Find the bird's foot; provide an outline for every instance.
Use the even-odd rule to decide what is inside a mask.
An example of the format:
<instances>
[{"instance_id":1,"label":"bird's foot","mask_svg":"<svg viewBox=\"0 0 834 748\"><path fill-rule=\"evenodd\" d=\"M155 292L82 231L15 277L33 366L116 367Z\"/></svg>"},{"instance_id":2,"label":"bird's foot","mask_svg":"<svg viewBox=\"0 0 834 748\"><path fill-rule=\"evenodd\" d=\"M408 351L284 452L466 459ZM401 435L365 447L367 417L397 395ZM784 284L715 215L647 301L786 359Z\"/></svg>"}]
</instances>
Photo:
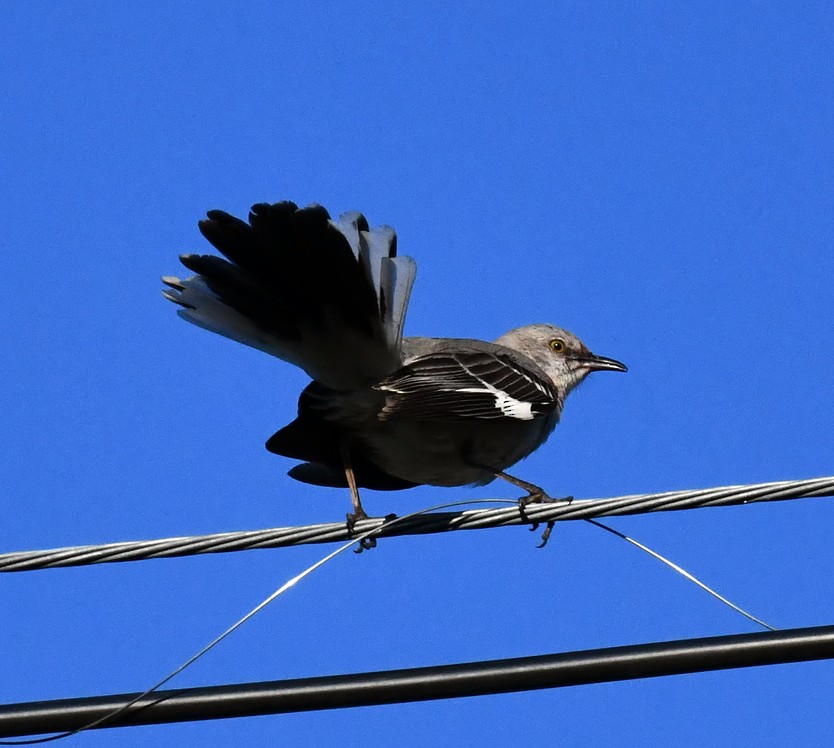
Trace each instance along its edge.
<instances>
[{"instance_id":1,"label":"bird's foot","mask_svg":"<svg viewBox=\"0 0 834 748\"><path fill-rule=\"evenodd\" d=\"M346 513L346 524L349 535L355 535L355 524L360 521L370 518L361 506L353 512Z\"/></svg>"},{"instance_id":2,"label":"bird's foot","mask_svg":"<svg viewBox=\"0 0 834 748\"><path fill-rule=\"evenodd\" d=\"M521 509L532 503L551 503L557 500L548 495L543 489L536 487L530 490L527 495L519 498L518 502Z\"/></svg>"},{"instance_id":3,"label":"bird's foot","mask_svg":"<svg viewBox=\"0 0 834 748\"><path fill-rule=\"evenodd\" d=\"M362 520L371 518L362 509L361 512L347 513L346 518L347 529L350 536L355 535L355 526L356 522ZM377 542L375 538L370 537L359 540L359 548L353 552L360 553L364 550L368 550L377 546ZM395 513L390 513L383 518L383 524L390 522L398 518Z\"/></svg>"},{"instance_id":4,"label":"bird's foot","mask_svg":"<svg viewBox=\"0 0 834 748\"><path fill-rule=\"evenodd\" d=\"M348 535L352 537L356 534L355 529L356 522L370 518L360 505L354 512L347 513L346 518L346 523ZM376 547L377 543L376 539L370 537L359 540L359 547L353 552L360 553L364 550L368 550Z\"/></svg>"},{"instance_id":5,"label":"bird's foot","mask_svg":"<svg viewBox=\"0 0 834 748\"><path fill-rule=\"evenodd\" d=\"M543 489L535 488L530 491L526 496L520 498L518 502L520 512L523 519L527 520L525 509L529 504L536 503L553 503L561 501L568 503L573 501L574 496L568 496L557 499L549 496ZM556 520L550 520L546 523L546 527L542 534L540 542L536 548L543 548L549 540L555 525ZM540 526L540 522L533 522L530 531L535 532Z\"/></svg>"}]
</instances>

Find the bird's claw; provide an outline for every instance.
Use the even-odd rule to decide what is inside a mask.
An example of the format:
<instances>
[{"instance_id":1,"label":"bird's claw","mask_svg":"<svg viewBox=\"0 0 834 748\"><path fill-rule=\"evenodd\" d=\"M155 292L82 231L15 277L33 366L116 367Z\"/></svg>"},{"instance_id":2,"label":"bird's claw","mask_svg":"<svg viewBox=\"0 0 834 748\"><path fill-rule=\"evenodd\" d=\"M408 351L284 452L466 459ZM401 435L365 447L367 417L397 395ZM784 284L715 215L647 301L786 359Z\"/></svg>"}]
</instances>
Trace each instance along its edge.
<instances>
[{"instance_id":1,"label":"bird's claw","mask_svg":"<svg viewBox=\"0 0 834 748\"><path fill-rule=\"evenodd\" d=\"M546 546L550 538L553 529L555 525L555 520L551 520L547 522L545 530L543 532L539 542L536 547L540 549ZM532 530L536 529L535 527L530 529Z\"/></svg>"},{"instance_id":2,"label":"bird's claw","mask_svg":"<svg viewBox=\"0 0 834 748\"><path fill-rule=\"evenodd\" d=\"M346 518L346 523L348 535L352 537L355 533L355 526L358 521L369 519L369 516L361 508L354 512L347 513ZM373 538L369 537L358 540L359 546L354 552L359 554L364 550L368 550L376 547L377 541Z\"/></svg>"},{"instance_id":3,"label":"bird's claw","mask_svg":"<svg viewBox=\"0 0 834 748\"><path fill-rule=\"evenodd\" d=\"M527 520L526 508L529 504L536 503L549 503L555 501L541 489L535 489L537 490L532 490L526 495L518 499L518 506L522 519ZM531 531L535 531L539 524L538 521L532 525Z\"/></svg>"},{"instance_id":4,"label":"bird's claw","mask_svg":"<svg viewBox=\"0 0 834 748\"><path fill-rule=\"evenodd\" d=\"M569 503L573 501L574 496L568 496L558 499L551 497L541 489L531 491L525 496L520 498L518 502L520 512L522 519L527 520L525 509L529 504L536 503L553 503L559 501ZM543 548L548 542L552 533L556 520L548 520L537 548ZM540 523L534 521L530 528L530 532L534 532L539 528Z\"/></svg>"},{"instance_id":5,"label":"bird's claw","mask_svg":"<svg viewBox=\"0 0 834 748\"><path fill-rule=\"evenodd\" d=\"M347 531L349 535L355 534L355 524L359 521L369 519L369 517L363 509L359 508L354 512L346 513L346 521Z\"/></svg>"},{"instance_id":6,"label":"bird's claw","mask_svg":"<svg viewBox=\"0 0 834 748\"><path fill-rule=\"evenodd\" d=\"M364 511L346 514L346 521L348 534L352 536L355 534L355 526L356 522L362 520L371 518ZM353 552L358 553L371 549L377 546L377 540L371 536L358 541L359 547ZM395 513L390 513L383 518L383 524L390 522L398 518Z\"/></svg>"}]
</instances>

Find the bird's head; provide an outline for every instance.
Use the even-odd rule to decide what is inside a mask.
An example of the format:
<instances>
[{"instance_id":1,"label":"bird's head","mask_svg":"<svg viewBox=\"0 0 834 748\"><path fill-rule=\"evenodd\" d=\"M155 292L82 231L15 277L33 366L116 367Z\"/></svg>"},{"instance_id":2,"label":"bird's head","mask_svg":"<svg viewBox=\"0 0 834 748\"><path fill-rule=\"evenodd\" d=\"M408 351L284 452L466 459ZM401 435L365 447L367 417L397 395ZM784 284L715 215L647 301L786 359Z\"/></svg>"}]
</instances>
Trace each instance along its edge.
<instances>
[{"instance_id":1,"label":"bird's head","mask_svg":"<svg viewBox=\"0 0 834 748\"><path fill-rule=\"evenodd\" d=\"M594 371L627 371L627 367L622 363L610 358L594 355L577 336L567 330L548 324L535 324L513 329L497 339L495 343L511 348L522 353L531 359L548 374L556 386L566 395L590 373Z\"/></svg>"}]
</instances>

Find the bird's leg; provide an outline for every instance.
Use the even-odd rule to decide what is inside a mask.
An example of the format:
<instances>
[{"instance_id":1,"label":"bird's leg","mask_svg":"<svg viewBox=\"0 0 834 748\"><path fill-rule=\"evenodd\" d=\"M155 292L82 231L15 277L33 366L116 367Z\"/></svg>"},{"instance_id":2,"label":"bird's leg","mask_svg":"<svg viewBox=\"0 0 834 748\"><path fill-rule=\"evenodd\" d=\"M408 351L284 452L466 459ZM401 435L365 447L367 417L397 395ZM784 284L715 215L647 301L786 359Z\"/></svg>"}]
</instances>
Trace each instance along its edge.
<instances>
[{"instance_id":1,"label":"bird's leg","mask_svg":"<svg viewBox=\"0 0 834 748\"><path fill-rule=\"evenodd\" d=\"M546 503L554 501L544 490L536 485L510 475L502 471L492 470L495 476L500 478L514 485L527 491L529 493L519 499L519 504L522 508L531 503Z\"/></svg>"},{"instance_id":2,"label":"bird's leg","mask_svg":"<svg viewBox=\"0 0 834 748\"><path fill-rule=\"evenodd\" d=\"M351 460L349 446L346 441L342 441L340 445L342 460L346 478L350 491L353 508L353 512L346 514L348 534L353 535L356 522L363 519L369 518L362 506L358 488ZM376 545L376 540L372 538L366 538L360 541L360 547L358 552L375 547Z\"/></svg>"},{"instance_id":3,"label":"bird's leg","mask_svg":"<svg viewBox=\"0 0 834 748\"><path fill-rule=\"evenodd\" d=\"M519 509L523 518L526 518L525 510L526 506L532 503L551 503L557 501L565 501L570 502L574 499L571 495L560 499L555 499L549 496L542 488L501 471L491 470L495 476L503 479L514 485L527 491L527 495L519 499ZM550 537L556 520L549 520L547 524L538 547L541 548L546 545ZM535 521L529 530L532 532L536 531L540 525Z\"/></svg>"}]
</instances>

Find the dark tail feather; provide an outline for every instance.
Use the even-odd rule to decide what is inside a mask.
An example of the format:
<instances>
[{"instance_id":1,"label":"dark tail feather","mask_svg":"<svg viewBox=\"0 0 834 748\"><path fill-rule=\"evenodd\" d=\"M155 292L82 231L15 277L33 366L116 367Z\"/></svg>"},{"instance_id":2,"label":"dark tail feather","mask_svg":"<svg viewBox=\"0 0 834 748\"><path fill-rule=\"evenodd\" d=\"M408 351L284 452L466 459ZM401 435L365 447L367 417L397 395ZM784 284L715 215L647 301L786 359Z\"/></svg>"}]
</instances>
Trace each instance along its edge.
<instances>
[{"instance_id":1,"label":"dark tail feather","mask_svg":"<svg viewBox=\"0 0 834 748\"><path fill-rule=\"evenodd\" d=\"M343 470L315 463L302 463L289 470L287 474L297 481L309 484L329 487L346 488L348 484ZM353 465L358 487L374 490L387 491L402 490L414 487L418 485L389 475L370 463L358 464Z\"/></svg>"},{"instance_id":2,"label":"dark tail feather","mask_svg":"<svg viewBox=\"0 0 834 748\"><path fill-rule=\"evenodd\" d=\"M202 233L227 259L205 255L182 255L183 264L198 275L185 279L166 277L164 295L184 308L178 313L191 322L301 366L312 377L336 389L349 389L392 372L400 362L400 343L407 302L416 271L412 258L396 257L396 236L390 228L370 229L362 214L347 214L337 223L321 205L300 209L292 202L253 205L248 223L221 211L210 211L199 225Z\"/></svg>"},{"instance_id":3,"label":"dark tail feather","mask_svg":"<svg viewBox=\"0 0 834 748\"><path fill-rule=\"evenodd\" d=\"M294 479L309 484L334 487L348 487L342 463L337 430L325 422L311 417L301 416L274 434L266 443L266 447L270 452L306 462L292 468L288 473ZM367 459L354 456L352 465L358 486L376 490L398 490L413 487L417 484L397 478L386 473Z\"/></svg>"}]
</instances>

